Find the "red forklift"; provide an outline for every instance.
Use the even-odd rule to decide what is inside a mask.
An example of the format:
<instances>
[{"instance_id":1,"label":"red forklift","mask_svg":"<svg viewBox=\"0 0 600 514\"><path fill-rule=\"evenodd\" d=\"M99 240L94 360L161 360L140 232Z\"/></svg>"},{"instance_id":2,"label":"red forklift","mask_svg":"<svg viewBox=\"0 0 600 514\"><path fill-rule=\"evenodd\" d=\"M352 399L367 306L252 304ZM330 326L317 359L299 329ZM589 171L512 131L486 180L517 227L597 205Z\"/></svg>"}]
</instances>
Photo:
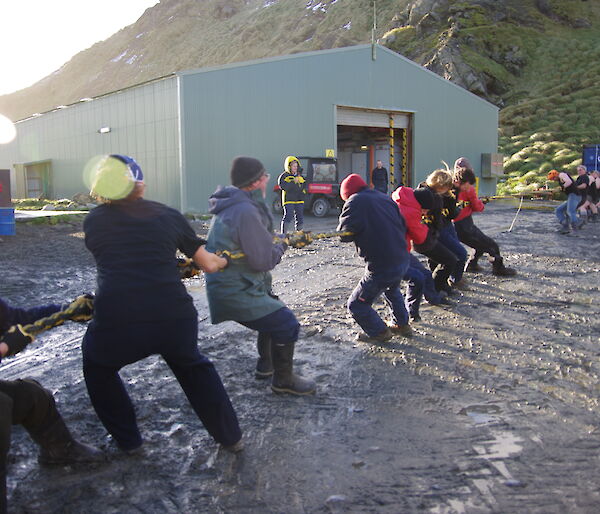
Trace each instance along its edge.
<instances>
[{"instance_id":1,"label":"red forklift","mask_svg":"<svg viewBox=\"0 0 600 514\"><path fill-rule=\"evenodd\" d=\"M317 217L323 217L327 215L331 209L340 208L343 204L340 195L340 187L338 179L337 161L335 158L315 157L298 157L300 164L299 172L305 179L307 186L307 193L305 201L305 211L307 210ZM280 187L276 184L273 189L275 194L272 206L274 213L282 214L281 192Z\"/></svg>"}]
</instances>

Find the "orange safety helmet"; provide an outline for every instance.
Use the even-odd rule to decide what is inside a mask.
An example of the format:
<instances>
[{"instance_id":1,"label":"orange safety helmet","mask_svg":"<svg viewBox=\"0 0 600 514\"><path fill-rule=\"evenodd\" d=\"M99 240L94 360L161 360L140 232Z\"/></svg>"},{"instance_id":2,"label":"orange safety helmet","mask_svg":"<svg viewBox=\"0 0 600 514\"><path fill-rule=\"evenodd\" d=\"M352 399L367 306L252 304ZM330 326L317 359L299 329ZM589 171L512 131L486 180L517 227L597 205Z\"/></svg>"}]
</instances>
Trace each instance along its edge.
<instances>
[{"instance_id":1,"label":"orange safety helmet","mask_svg":"<svg viewBox=\"0 0 600 514\"><path fill-rule=\"evenodd\" d=\"M547 179L550 181L557 181L559 176L559 172L557 170L553 169L554 170L550 170L547 176Z\"/></svg>"}]
</instances>

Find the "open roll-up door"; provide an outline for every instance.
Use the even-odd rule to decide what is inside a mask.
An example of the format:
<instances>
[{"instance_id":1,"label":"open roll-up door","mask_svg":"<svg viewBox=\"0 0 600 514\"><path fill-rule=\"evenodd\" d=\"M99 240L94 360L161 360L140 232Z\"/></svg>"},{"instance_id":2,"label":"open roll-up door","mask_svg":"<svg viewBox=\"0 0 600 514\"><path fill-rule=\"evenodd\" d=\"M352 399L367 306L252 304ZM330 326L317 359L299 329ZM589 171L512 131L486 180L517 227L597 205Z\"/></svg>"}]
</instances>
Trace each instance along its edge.
<instances>
[{"instance_id":1,"label":"open roll-up door","mask_svg":"<svg viewBox=\"0 0 600 514\"><path fill-rule=\"evenodd\" d=\"M342 107L337 107L337 125L386 128L389 127L389 117L391 113L384 111L361 109ZM394 128L407 128L409 123L409 115L402 113L393 113Z\"/></svg>"}]
</instances>

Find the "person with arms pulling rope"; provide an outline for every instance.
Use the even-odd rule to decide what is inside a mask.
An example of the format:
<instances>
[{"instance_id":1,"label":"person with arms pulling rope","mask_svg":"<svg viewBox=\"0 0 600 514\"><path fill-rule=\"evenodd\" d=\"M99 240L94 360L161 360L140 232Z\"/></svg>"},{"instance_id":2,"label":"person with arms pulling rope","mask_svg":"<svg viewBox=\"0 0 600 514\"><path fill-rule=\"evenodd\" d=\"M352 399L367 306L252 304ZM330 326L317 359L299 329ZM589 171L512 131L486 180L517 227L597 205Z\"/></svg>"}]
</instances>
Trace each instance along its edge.
<instances>
[{"instance_id":1,"label":"person with arms pulling rope","mask_svg":"<svg viewBox=\"0 0 600 514\"><path fill-rule=\"evenodd\" d=\"M273 295L271 271L280 261L287 248L286 242L274 242L273 220L264 201L269 175L260 161L250 157L236 157L230 171L231 186L219 187L209 198L209 212L214 215L208 236L207 249L215 252L224 250L232 254L243 252L245 258L233 259L224 272L206 275L206 288L212 324L216 324L229 320L235 321L257 332L257 347L259 356L255 376L260 379L272 378L271 387L274 392L301 395L315 394L316 382L299 376L293 369L293 358L300 326L293 312L277 297Z\"/></svg>"},{"instance_id":2,"label":"person with arms pulling rope","mask_svg":"<svg viewBox=\"0 0 600 514\"><path fill-rule=\"evenodd\" d=\"M122 155L110 155L97 165L91 192L100 198L101 204L90 212L84 220L85 245L95 258L97 269L97 288L94 306L94 318L89 325L82 344L84 377L92 404L101 421L121 450L131 454L143 444L132 402L119 375L119 369L154 354L160 355L173 372L196 414L214 440L227 450L236 452L242 449L241 432L235 412L213 363L200 353L197 346L198 321L196 308L181 279L175 252L180 250L205 272L216 272L227 266L227 260L205 250L205 241L199 238L181 213L160 203L143 199L145 186L142 171L134 158ZM112 195L114 182L122 179L127 187L118 195Z\"/></svg>"},{"instance_id":3,"label":"person with arms pulling rope","mask_svg":"<svg viewBox=\"0 0 600 514\"><path fill-rule=\"evenodd\" d=\"M30 377L16 380L0 380L0 514L5 514L7 510L6 488L7 458L10 446L11 426L21 424L40 447L39 462L46 465L61 465L104 461L104 455L100 450L78 442L72 436L58 411L52 393ZM11 306L0 297L0 359L17 354L33 341L33 337L22 327L70 307L71 319L83 321L91 318L93 309L91 300L83 296L66 306L52 304L25 309Z\"/></svg>"}]
</instances>

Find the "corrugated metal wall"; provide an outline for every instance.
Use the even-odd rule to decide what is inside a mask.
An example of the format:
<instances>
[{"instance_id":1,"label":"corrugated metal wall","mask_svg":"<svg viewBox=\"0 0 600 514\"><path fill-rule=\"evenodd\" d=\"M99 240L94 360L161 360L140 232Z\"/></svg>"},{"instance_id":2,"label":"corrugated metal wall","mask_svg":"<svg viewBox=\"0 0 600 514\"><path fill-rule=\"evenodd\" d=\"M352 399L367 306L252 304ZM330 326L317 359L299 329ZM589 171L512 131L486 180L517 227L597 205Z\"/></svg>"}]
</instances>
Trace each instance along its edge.
<instances>
[{"instance_id":1,"label":"corrugated metal wall","mask_svg":"<svg viewBox=\"0 0 600 514\"><path fill-rule=\"evenodd\" d=\"M373 62L369 44L356 47L309 53L185 73L181 75L181 98L183 170L184 210L206 211L207 197L220 184L227 184L229 165L235 155L250 155L261 159L272 175L280 172L286 154L323 156L326 148L336 148L336 125L335 114L337 105L397 111L414 112L413 157L416 183L441 165L441 159L451 163L459 156L467 156L479 170L481 153L496 152L498 112L496 107L385 48L377 47L377 59ZM490 192L495 186L495 181L482 182L482 192Z\"/></svg>"},{"instance_id":2,"label":"corrugated metal wall","mask_svg":"<svg viewBox=\"0 0 600 514\"><path fill-rule=\"evenodd\" d=\"M86 191L82 176L85 164L93 155L116 153L130 155L138 161L144 172L147 185L146 197L176 207L180 206L180 180L178 97L177 77L173 76L60 109L17 123L17 137L13 143L0 147L0 167L15 169L13 165L48 160L52 160L52 187L55 198L70 197L79 192ZM97 132L102 127L110 127L110 132L103 134Z\"/></svg>"}]
</instances>

